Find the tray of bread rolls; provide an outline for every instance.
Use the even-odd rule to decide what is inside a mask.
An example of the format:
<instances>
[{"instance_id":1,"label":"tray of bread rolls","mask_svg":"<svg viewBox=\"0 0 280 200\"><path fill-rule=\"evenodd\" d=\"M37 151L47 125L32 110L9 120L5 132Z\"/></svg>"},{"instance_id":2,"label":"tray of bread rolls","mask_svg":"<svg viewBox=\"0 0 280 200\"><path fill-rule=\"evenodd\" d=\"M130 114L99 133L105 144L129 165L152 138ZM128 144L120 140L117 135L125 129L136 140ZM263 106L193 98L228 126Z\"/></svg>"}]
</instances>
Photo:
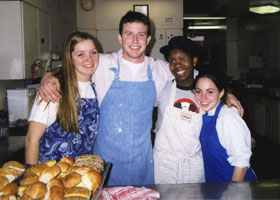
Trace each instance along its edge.
<instances>
[{"instance_id":1,"label":"tray of bread rolls","mask_svg":"<svg viewBox=\"0 0 280 200\"><path fill-rule=\"evenodd\" d=\"M21 200L44 199L52 200L50 199L80 200L84 200L88 199L93 200L98 199L102 190L103 185L110 170L112 164L104 162L100 157L89 154L77 156L76 160L66 157L61 158L59 162L55 160L51 160L35 165L24 165L15 161L10 161L4 164L0 170L0 199L14 199ZM13 166L16 164L17 167Z\"/></svg>"}]
</instances>

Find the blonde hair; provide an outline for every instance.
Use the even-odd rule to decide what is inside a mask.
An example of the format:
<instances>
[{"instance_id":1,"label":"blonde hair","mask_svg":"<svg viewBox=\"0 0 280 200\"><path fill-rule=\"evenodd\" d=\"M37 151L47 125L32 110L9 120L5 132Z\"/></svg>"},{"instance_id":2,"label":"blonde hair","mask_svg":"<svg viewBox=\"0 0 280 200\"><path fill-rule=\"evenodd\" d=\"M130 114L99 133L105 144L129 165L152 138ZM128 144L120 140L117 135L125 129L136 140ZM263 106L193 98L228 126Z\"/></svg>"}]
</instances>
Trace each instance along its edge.
<instances>
[{"instance_id":1,"label":"blonde hair","mask_svg":"<svg viewBox=\"0 0 280 200\"><path fill-rule=\"evenodd\" d=\"M62 70L62 77L60 77L61 91L61 98L59 103L58 110L56 115L56 119L59 124L62 128L64 130L68 132L72 132L79 133L79 129L78 118L81 107L81 98L79 93L77 76L75 71L75 67L72 60L72 53L74 50L76 45L81 41L87 40L91 40L95 45L94 38L90 34L83 32L76 31L72 33L69 37L65 50L64 55ZM78 100L78 105L76 104L76 100Z\"/></svg>"}]
</instances>

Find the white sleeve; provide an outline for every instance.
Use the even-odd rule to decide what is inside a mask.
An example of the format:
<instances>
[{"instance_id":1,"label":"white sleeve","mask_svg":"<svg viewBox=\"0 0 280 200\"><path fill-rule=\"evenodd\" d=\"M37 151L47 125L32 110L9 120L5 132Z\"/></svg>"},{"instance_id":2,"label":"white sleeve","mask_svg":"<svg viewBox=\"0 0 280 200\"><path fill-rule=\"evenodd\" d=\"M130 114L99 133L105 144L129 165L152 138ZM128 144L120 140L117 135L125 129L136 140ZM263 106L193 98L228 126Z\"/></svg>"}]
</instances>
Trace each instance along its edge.
<instances>
[{"instance_id":1,"label":"white sleeve","mask_svg":"<svg viewBox=\"0 0 280 200\"><path fill-rule=\"evenodd\" d=\"M99 57L99 63L98 67L96 71L92 77L92 81L95 83L95 87L97 92L98 102L99 100L99 105L101 105L101 103L108 90L112 83L114 79L114 72L109 68L116 67L117 67L117 54L115 53L111 54L100 54Z\"/></svg>"},{"instance_id":2,"label":"white sleeve","mask_svg":"<svg viewBox=\"0 0 280 200\"><path fill-rule=\"evenodd\" d=\"M56 119L56 114L58 106L58 103L54 103L50 102L47 106L47 103L44 101L42 100L41 102L41 97L38 95L37 95L32 107L29 118L29 121L34 121L42 123L46 125L46 127L49 127Z\"/></svg>"},{"instance_id":3,"label":"white sleeve","mask_svg":"<svg viewBox=\"0 0 280 200\"><path fill-rule=\"evenodd\" d=\"M250 158L252 154L251 149L251 136L250 131L247 126L243 119L239 116L237 110L234 108L229 108L224 105L218 117L216 126L220 143L225 148L228 155L228 162L233 166L242 168L250 166Z\"/></svg>"},{"instance_id":4,"label":"white sleeve","mask_svg":"<svg viewBox=\"0 0 280 200\"><path fill-rule=\"evenodd\" d=\"M154 60L150 57L149 56L150 61L149 62L151 65L153 75L153 79L155 82L157 94L157 98L165 86L168 81L173 79L174 77L171 73L169 69L169 65L168 63L161 60Z\"/></svg>"}]
</instances>

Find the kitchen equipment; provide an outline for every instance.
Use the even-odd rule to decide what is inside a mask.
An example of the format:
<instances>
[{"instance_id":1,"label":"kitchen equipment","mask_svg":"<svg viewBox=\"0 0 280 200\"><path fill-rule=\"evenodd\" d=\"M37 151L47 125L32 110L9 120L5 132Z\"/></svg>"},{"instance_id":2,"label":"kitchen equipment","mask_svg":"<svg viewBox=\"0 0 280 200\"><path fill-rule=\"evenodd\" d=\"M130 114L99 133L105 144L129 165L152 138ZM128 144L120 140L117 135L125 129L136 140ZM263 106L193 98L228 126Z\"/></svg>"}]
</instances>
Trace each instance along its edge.
<instances>
[{"instance_id":1,"label":"kitchen equipment","mask_svg":"<svg viewBox=\"0 0 280 200\"><path fill-rule=\"evenodd\" d=\"M13 125L17 120L22 119L28 119L32 104L34 97L35 99L36 89L34 88L22 88L18 89L7 89L7 96L8 110L8 114L9 126L13 126Z\"/></svg>"},{"instance_id":2,"label":"kitchen equipment","mask_svg":"<svg viewBox=\"0 0 280 200\"><path fill-rule=\"evenodd\" d=\"M9 132L7 127L0 127L0 138L4 138L8 137L9 133Z\"/></svg>"}]
</instances>

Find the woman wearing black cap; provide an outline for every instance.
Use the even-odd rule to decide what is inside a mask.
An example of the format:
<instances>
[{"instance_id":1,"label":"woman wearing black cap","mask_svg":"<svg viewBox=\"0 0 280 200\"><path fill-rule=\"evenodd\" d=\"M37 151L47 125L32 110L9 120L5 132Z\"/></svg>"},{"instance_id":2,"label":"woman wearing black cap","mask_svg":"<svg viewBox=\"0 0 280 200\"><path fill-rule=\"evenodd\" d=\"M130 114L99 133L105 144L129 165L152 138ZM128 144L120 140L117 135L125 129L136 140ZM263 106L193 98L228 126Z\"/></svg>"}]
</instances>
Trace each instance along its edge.
<instances>
[{"instance_id":1,"label":"woman wearing black cap","mask_svg":"<svg viewBox=\"0 0 280 200\"><path fill-rule=\"evenodd\" d=\"M174 75L175 80L168 82L158 98L158 117L156 129L156 136L154 149L155 177L155 183L161 184L168 183L174 184L183 183L189 183L204 182L204 175L203 160L200 146L199 137L201 125L201 116L198 107L191 89L195 76L199 73L193 68L199 60L197 56L200 46L194 42L182 36L172 37L167 46L162 47L160 50L164 55L169 64L170 71Z\"/></svg>"}]
</instances>

